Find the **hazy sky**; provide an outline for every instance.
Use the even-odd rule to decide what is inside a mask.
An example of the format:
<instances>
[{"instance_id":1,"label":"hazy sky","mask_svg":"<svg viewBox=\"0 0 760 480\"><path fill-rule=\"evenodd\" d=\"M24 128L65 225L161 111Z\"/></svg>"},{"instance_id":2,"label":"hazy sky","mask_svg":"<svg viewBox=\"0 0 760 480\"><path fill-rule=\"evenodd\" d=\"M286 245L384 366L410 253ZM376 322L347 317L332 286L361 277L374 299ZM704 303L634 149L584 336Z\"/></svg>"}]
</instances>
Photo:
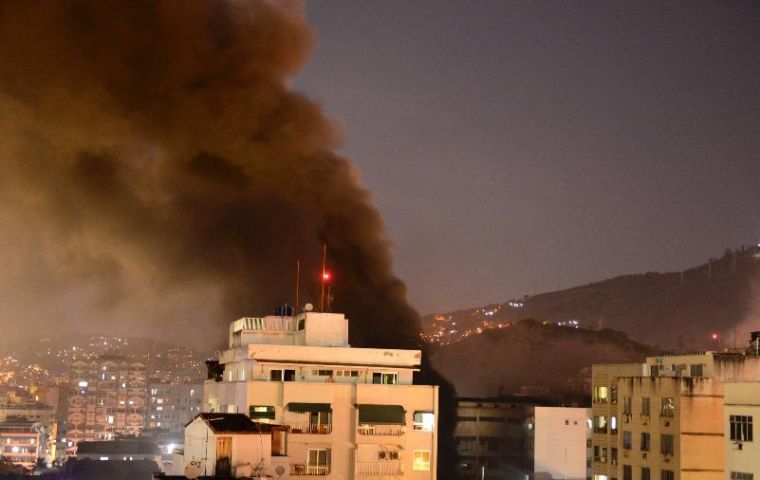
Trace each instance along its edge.
<instances>
[{"instance_id":1,"label":"hazy sky","mask_svg":"<svg viewBox=\"0 0 760 480\"><path fill-rule=\"evenodd\" d=\"M399 274L408 284L412 303L423 312L468 306L593 281L620 274L686 268L721 254L724 248L760 240L760 2L635 2L381 1L309 1L306 10L319 42L308 67L296 78L296 87L323 103L328 114L344 125L344 152L355 162L381 211L397 248L394 261Z\"/></svg>"}]
</instances>

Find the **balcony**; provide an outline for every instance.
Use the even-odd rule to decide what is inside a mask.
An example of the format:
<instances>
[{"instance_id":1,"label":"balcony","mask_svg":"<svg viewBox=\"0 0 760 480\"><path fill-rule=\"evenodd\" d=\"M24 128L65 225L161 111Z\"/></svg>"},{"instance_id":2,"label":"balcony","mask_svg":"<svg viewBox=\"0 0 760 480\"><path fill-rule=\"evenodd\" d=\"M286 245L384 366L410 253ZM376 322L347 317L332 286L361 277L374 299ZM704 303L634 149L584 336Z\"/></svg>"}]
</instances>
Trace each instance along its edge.
<instances>
[{"instance_id":1,"label":"balcony","mask_svg":"<svg viewBox=\"0 0 760 480\"><path fill-rule=\"evenodd\" d=\"M387 425L383 424L360 424L357 429L358 433L362 435L379 436L402 436L405 432L405 426L392 424Z\"/></svg>"},{"instance_id":2,"label":"balcony","mask_svg":"<svg viewBox=\"0 0 760 480\"><path fill-rule=\"evenodd\" d=\"M293 476L325 476L330 474L330 465L320 465L298 464L291 464L290 475Z\"/></svg>"},{"instance_id":3,"label":"balcony","mask_svg":"<svg viewBox=\"0 0 760 480\"><path fill-rule=\"evenodd\" d=\"M356 466L356 478L370 477L391 476L403 476L403 470L401 462L389 461L384 461L382 462L359 462Z\"/></svg>"},{"instance_id":4,"label":"balcony","mask_svg":"<svg viewBox=\"0 0 760 480\"><path fill-rule=\"evenodd\" d=\"M311 434L324 435L332 433L332 424L295 424L291 425L288 425L290 434Z\"/></svg>"}]
</instances>

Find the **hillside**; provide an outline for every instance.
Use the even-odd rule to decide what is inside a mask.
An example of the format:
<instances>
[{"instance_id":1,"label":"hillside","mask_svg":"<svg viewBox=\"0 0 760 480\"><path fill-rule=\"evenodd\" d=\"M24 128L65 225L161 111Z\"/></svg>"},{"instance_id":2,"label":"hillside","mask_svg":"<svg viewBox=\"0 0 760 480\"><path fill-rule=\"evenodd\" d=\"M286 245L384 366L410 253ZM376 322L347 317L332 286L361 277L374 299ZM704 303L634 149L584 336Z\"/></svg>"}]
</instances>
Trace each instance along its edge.
<instances>
[{"instance_id":1,"label":"hillside","mask_svg":"<svg viewBox=\"0 0 760 480\"><path fill-rule=\"evenodd\" d=\"M493 396L518 392L521 386L548 387L553 394L589 393L590 367L593 363L615 363L642 360L644 356L657 354L655 350L626 338L625 334L609 330L595 331L545 325L532 321L523 321L512 327L484 332L450 345L438 347L430 353L432 365L445 377L454 384L459 396Z\"/></svg>"},{"instance_id":2,"label":"hillside","mask_svg":"<svg viewBox=\"0 0 760 480\"><path fill-rule=\"evenodd\" d=\"M428 315L423 320L423 327L428 339L437 334L440 338L461 335L479 327L505 326L523 318L532 318L559 323L573 321L586 328L609 328L625 332L635 340L665 348L692 349L708 349L744 344L750 330L760 329L760 253L757 247L728 251L719 259L712 259L706 264L681 272L639 274L622 276L582 286L471 309ZM711 333L719 333L719 341L711 340Z\"/></svg>"}]
</instances>

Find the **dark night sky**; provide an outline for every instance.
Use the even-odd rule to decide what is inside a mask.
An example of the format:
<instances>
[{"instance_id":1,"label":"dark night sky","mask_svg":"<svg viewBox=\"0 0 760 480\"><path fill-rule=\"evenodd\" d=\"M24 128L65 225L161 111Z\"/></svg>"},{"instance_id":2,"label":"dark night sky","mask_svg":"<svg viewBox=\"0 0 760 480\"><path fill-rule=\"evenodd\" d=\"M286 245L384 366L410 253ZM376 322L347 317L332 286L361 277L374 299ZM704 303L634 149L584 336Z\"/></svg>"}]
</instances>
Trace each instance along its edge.
<instances>
[{"instance_id":1,"label":"dark night sky","mask_svg":"<svg viewBox=\"0 0 760 480\"><path fill-rule=\"evenodd\" d=\"M308 67L296 78L295 87L323 103L328 114L342 124L346 154L355 162L380 209L397 248L394 256L398 273L408 284L412 303L424 313L473 305L579 284L620 274L691 267L721 253L724 248L760 240L760 2L528 2L484 1L478 2L333 0L307 3L308 19L318 36L318 47Z\"/></svg>"}]
</instances>

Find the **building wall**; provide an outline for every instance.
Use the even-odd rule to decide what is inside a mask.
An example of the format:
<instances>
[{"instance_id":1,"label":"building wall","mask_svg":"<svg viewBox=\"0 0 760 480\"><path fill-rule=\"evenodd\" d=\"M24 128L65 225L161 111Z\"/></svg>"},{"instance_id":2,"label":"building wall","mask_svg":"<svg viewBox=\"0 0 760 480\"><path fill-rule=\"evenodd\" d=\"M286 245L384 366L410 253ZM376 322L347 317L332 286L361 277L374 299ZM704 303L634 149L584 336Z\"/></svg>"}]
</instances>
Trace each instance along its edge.
<instances>
[{"instance_id":1,"label":"building wall","mask_svg":"<svg viewBox=\"0 0 760 480\"><path fill-rule=\"evenodd\" d=\"M730 382L725 384L725 409L723 417L723 426L725 431L724 442L724 449L726 460L726 465L724 475L725 480L731 480L731 472L750 474L756 479L760 479L760 436L760 431L754 428L760 421L760 381L752 382ZM731 415L740 416L751 416L753 428L753 441L736 441L731 439L730 431L730 419Z\"/></svg>"},{"instance_id":2,"label":"building wall","mask_svg":"<svg viewBox=\"0 0 760 480\"><path fill-rule=\"evenodd\" d=\"M541 473L547 473L556 479L581 480L587 477L586 457L587 453L587 440L591 435L591 430L588 424L591 409L579 408L553 407L535 407L534 414L534 471L537 476Z\"/></svg>"},{"instance_id":3,"label":"building wall","mask_svg":"<svg viewBox=\"0 0 760 480\"><path fill-rule=\"evenodd\" d=\"M215 474L216 468L216 443L217 437L229 437L231 441L231 464L233 476L236 470L246 465L251 465L252 469L260 465L266 471L271 463L271 434L246 434L214 433L202 419L196 419L187 426L185 432L184 461L186 465L194 461L201 461L201 473L211 476Z\"/></svg>"}]
</instances>

